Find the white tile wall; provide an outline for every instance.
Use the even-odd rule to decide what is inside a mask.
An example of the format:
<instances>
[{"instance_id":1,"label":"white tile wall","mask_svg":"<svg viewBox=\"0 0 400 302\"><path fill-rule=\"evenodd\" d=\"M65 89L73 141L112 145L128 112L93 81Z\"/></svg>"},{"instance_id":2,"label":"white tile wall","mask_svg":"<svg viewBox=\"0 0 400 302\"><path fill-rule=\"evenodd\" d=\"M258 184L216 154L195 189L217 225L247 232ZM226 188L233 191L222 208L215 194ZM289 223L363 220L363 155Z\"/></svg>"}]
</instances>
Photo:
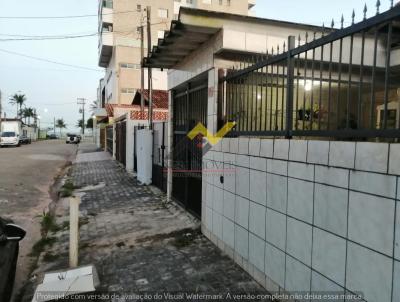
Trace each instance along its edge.
<instances>
[{"instance_id":1,"label":"white tile wall","mask_svg":"<svg viewBox=\"0 0 400 302\"><path fill-rule=\"evenodd\" d=\"M394 257L398 260L400 261L400 201L396 201L397 205L396 213L397 211L396 219L396 223L395 230L396 234L395 243L395 252Z\"/></svg>"},{"instance_id":2,"label":"white tile wall","mask_svg":"<svg viewBox=\"0 0 400 302\"><path fill-rule=\"evenodd\" d=\"M315 184L314 218L314 224L323 229L345 237L347 233L347 219L348 197L348 191L344 189L319 184Z\"/></svg>"},{"instance_id":3,"label":"white tile wall","mask_svg":"<svg viewBox=\"0 0 400 302\"><path fill-rule=\"evenodd\" d=\"M389 157L388 144L378 144L345 142L295 141L263 139L233 138L223 140L220 147L223 152L212 151L205 155L208 159L225 162L224 169L234 168L234 171L224 172L224 184L220 183L219 174L214 177L205 174L203 178L203 231L216 244L253 276L261 281L264 270L266 275L264 284L275 291L280 286L288 291L344 291L343 285L350 291L363 291L366 295L367 301L397 301L400 294L399 284L400 269L398 260L394 267L395 277L392 300L392 281L393 257L400 261L400 205L395 209L395 195L400 199L400 184L394 175L398 159L395 144ZM394 226L396 211L398 220ZM390 175L386 175L388 167Z\"/></svg>"},{"instance_id":4,"label":"white tile wall","mask_svg":"<svg viewBox=\"0 0 400 302\"><path fill-rule=\"evenodd\" d=\"M235 226L234 222L224 217L223 220L223 239L224 243L228 245L232 248L235 248Z\"/></svg>"},{"instance_id":5,"label":"white tile wall","mask_svg":"<svg viewBox=\"0 0 400 302\"><path fill-rule=\"evenodd\" d=\"M288 172L287 170L288 168L288 162L286 161L270 159L268 159L267 162L267 172L286 176Z\"/></svg>"},{"instance_id":6,"label":"white tile wall","mask_svg":"<svg viewBox=\"0 0 400 302\"><path fill-rule=\"evenodd\" d=\"M302 293L310 291L311 279L311 269L306 266L300 262L289 256L286 256L286 272L285 276L286 278L285 287L287 291L292 292L302 292Z\"/></svg>"},{"instance_id":7,"label":"white tile wall","mask_svg":"<svg viewBox=\"0 0 400 302\"><path fill-rule=\"evenodd\" d=\"M320 166L315 166L315 180L316 182L344 188L348 188L349 184L348 185L349 179L349 172L348 170L336 168Z\"/></svg>"},{"instance_id":8,"label":"white tile wall","mask_svg":"<svg viewBox=\"0 0 400 302\"><path fill-rule=\"evenodd\" d=\"M356 145L356 158L355 169L365 171L384 173L388 172L387 171L388 161L388 156L389 144L381 143L357 142Z\"/></svg>"},{"instance_id":9,"label":"white tile wall","mask_svg":"<svg viewBox=\"0 0 400 302\"><path fill-rule=\"evenodd\" d=\"M289 162L288 165L288 176L305 180L313 181L314 179L314 165L307 164L294 162Z\"/></svg>"},{"instance_id":10,"label":"white tile wall","mask_svg":"<svg viewBox=\"0 0 400 302\"><path fill-rule=\"evenodd\" d=\"M400 282L397 281L400 280L400 263L399 261L395 261L394 264L394 272L393 281L394 279L393 286L393 297L392 302L395 302L400 301Z\"/></svg>"},{"instance_id":11,"label":"white tile wall","mask_svg":"<svg viewBox=\"0 0 400 302\"><path fill-rule=\"evenodd\" d=\"M350 189L363 192L374 194L390 198L396 198L396 177L394 176L380 174L368 172L352 171L350 173Z\"/></svg>"},{"instance_id":12,"label":"white tile wall","mask_svg":"<svg viewBox=\"0 0 400 302\"><path fill-rule=\"evenodd\" d=\"M295 161L306 162L307 154L307 141L305 140L292 140L290 141L289 154L289 160L291 161Z\"/></svg>"},{"instance_id":13,"label":"white tile wall","mask_svg":"<svg viewBox=\"0 0 400 302\"><path fill-rule=\"evenodd\" d=\"M339 293L344 294L344 289L335 283L316 272L314 271L312 272L311 291L313 293L318 293L316 294L323 292L335 293ZM339 300L335 299L337 300L334 301L343 302L345 301L343 299ZM321 301L319 300L312 300L315 301Z\"/></svg>"},{"instance_id":14,"label":"white tile wall","mask_svg":"<svg viewBox=\"0 0 400 302\"><path fill-rule=\"evenodd\" d=\"M249 155L258 156L260 155L260 149L261 139L257 138L250 138L249 143Z\"/></svg>"},{"instance_id":15,"label":"white tile wall","mask_svg":"<svg viewBox=\"0 0 400 302\"><path fill-rule=\"evenodd\" d=\"M215 211L213 211L213 223L212 221L213 227L213 234L217 236L218 238L222 240L223 236L222 231L223 216L218 213Z\"/></svg>"},{"instance_id":16,"label":"white tile wall","mask_svg":"<svg viewBox=\"0 0 400 302\"><path fill-rule=\"evenodd\" d=\"M267 205L271 208L286 214L287 202L287 178L283 176L268 174L267 177Z\"/></svg>"},{"instance_id":17,"label":"white tile wall","mask_svg":"<svg viewBox=\"0 0 400 302\"><path fill-rule=\"evenodd\" d=\"M214 193L213 206L213 210L218 213L222 215L223 213L223 202L224 204L223 190L217 187L214 187Z\"/></svg>"},{"instance_id":18,"label":"white tile wall","mask_svg":"<svg viewBox=\"0 0 400 302\"><path fill-rule=\"evenodd\" d=\"M313 241L312 264L314 269L337 283L342 286L344 286L345 280L346 240L321 230L314 228L313 230L314 234Z\"/></svg>"},{"instance_id":19,"label":"white tile wall","mask_svg":"<svg viewBox=\"0 0 400 302\"><path fill-rule=\"evenodd\" d=\"M249 153L249 138L241 137L239 138L238 153L241 154L248 155Z\"/></svg>"},{"instance_id":20,"label":"white tile wall","mask_svg":"<svg viewBox=\"0 0 400 302\"><path fill-rule=\"evenodd\" d=\"M267 276L268 276L276 283L281 287L284 288L285 276L285 253L271 245L267 243L265 250L265 272Z\"/></svg>"},{"instance_id":21,"label":"white tile wall","mask_svg":"<svg viewBox=\"0 0 400 302\"><path fill-rule=\"evenodd\" d=\"M227 191L224 191L223 194L223 200L224 198L223 207L223 215L233 221L235 220L235 196L234 194Z\"/></svg>"},{"instance_id":22,"label":"white tile wall","mask_svg":"<svg viewBox=\"0 0 400 302\"><path fill-rule=\"evenodd\" d=\"M237 166L249 168L250 162L250 157L247 155L237 155L236 158L236 164Z\"/></svg>"},{"instance_id":23,"label":"white tile wall","mask_svg":"<svg viewBox=\"0 0 400 302\"><path fill-rule=\"evenodd\" d=\"M250 170L250 200L251 200L265 206L267 205L267 174L264 172L254 170Z\"/></svg>"},{"instance_id":24,"label":"white tile wall","mask_svg":"<svg viewBox=\"0 0 400 302\"><path fill-rule=\"evenodd\" d=\"M245 229L235 224L235 251L242 257L246 259L248 259L248 254L249 232Z\"/></svg>"},{"instance_id":25,"label":"white tile wall","mask_svg":"<svg viewBox=\"0 0 400 302\"><path fill-rule=\"evenodd\" d=\"M249 236L249 260L259 271L264 272L265 264L265 241L254 235L250 233Z\"/></svg>"},{"instance_id":26,"label":"white tile wall","mask_svg":"<svg viewBox=\"0 0 400 302\"><path fill-rule=\"evenodd\" d=\"M226 138L222 139L222 152L230 152L230 142L231 138Z\"/></svg>"},{"instance_id":27,"label":"white tile wall","mask_svg":"<svg viewBox=\"0 0 400 302\"><path fill-rule=\"evenodd\" d=\"M264 239L265 241L265 236L266 224L265 220L266 216L266 209L264 206L257 204L253 202L250 202L250 206L249 229L251 232Z\"/></svg>"},{"instance_id":28,"label":"white tile wall","mask_svg":"<svg viewBox=\"0 0 400 302\"><path fill-rule=\"evenodd\" d=\"M237 138L231 138L230 143L230 153L237 154L239 153L239 139Z\"/></svg>"},{"instance_id":29,"label":"white tile wall","mask_svg":"<svg viewBox=\"0 0 400 302\"><path fill-rule=\"evenodd\" d=\"M252 157L254 156L250 157L250 168L256 170L264 171L264 173L267 169L267 160L266 158L258 157Z\"/></svg>"},{"instance_id":30,"label":"white tile wall","mask_svg":"<svg viewBox=\"0 0 400 302\"><path fill-rule=\"evenodd\" d=\"M392 259L372 251L353 243L349 242L348 245L348 263L346 273L347 273L346 286L349 290L363 292L366 301L391 302L392 278Z\"/></svg>"},{"instance_id":31,"label":"white tile wall","mask_svg":"<svg viewBox=\"0 0 400 302\"><path fill-rule=\"evenodd\" d=\"M244 228L248 230L249 226L249 219L250 201L246 199L239 196L236 196L235 217L235 222Z\"/></svg>"},{"instance_id":32,"label":"white tile wall","mask_svg":"<svg viewBox=\"0 0 400 302\"><path fill-rule=\"evenodd\" d=\"M350 192L349 207L349 239L364 245L375 250L391 256L393 255L393 246L394 214L394 209L395 207L394 200L376 197L371 195L363 194L355 192Z\"/></svg>"},{"instance_id":33,"label":"white tile wall","mask_svg":"<svg viewBox=\"0 0 400 302\"><path fill-rule=\"evenodd\" d=\"M312 227L306 223L296 220L292 218L288 217L287 224L287 253L309 266L311 266L312 237Z\"/></svg>"},{"instance_id":34,"label":"white tile wall","mask_svg":"<svg viewBox=\"0 0 400 302\"><path fill-rule=\"evenodd\" d=\"M274 141L274 158L279 159L283 159L287 160L289 156L289 140L279 139L278 139Z\"/></svg>"},{"instance_id":35,"label":"white tile wall","mask_svg":"<svg viewBox=\"0 0 400 302\"><path fill-rule=\"evenodd\" d=\"M314 183L310 182L294 179L289 178L288 183L288 214L296 218L307 222L312 224L313 216L313 199Z\"/></svg>"},{"instance_id":36,"label":"white tile wall","mask_svg":"<svg viewBox=\"0 0 400 302\"><path fill-rule=\"evenodd\" d=\"M261 140L260 149L260 156L265 157L272 158L273 156L274 145L274 141L270 139L263 139Z\"/></svg>"},{"instance_id":37,"label":"white tile wall","mask_svg":"<svg viewBox=\"0 0 400 302\"><path fill-rule=\"evenodd\" d=\"M250 178L250 172L248 168L237 167L236 170L236 194L246 198L249 198Z\"/></svg>"},{"instance_id":38,"label":"white tile wall","mask_svg":"<svg viewBox=\"0 0 400 302\"><path fill-rule=\"evenodd\" d=\"M327 141L309 141L308 144L308 149L307 162L317 164L321 164L326 165L328 164L329 152L329 142Z\"/></svg>"},{"instance_id":39,"label":"white tile wall","mask_svg":"<svg viewBox=\"0 0 400 302\"><path fill-rule=\"evenodd\" d=\"M390 147L389 166L389 173L391 174L400 175L400 144L391 144Z\"/></svg>"},{"instance_id":40,"label":"white tile wall","mask_svg":"<svg viewBox=\"0 0 400 302\"><path fill-rule=\"evenodd\" d=\"M352 169L354 168L355 162L355 149L356 143L354 142L342 142L332 141L334 142L330 142L329 164L330 166L347 168Z\"/></svg>"},{"instance_id":41,"label":"white tile wall","mask_svg":"<svg viewBox=\"0 0 400 302\"><path fill-rule=\"evenodd\" d=\"M270 209L267 209L266 218L266 241L272 244L282 250L286 250L286 215L280 213Z\"/></svg>"}]
</instances>

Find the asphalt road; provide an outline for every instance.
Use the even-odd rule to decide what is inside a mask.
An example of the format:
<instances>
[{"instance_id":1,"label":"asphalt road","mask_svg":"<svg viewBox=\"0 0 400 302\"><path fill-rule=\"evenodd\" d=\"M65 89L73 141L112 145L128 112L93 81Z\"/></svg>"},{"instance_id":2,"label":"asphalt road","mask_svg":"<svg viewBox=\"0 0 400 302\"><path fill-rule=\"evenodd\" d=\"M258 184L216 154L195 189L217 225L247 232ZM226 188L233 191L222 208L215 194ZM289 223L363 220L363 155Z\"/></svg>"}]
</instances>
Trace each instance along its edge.
<instances>
[{"instance_id":1,"label":"asphalt road","mask_svg":"<svg viewBox=\"0 0 400 302\"><path fill-rule=\"evenodd\" d=\"M17 224L23 227L27 232L27 236L21 243L20 253L16 279L15 292L19 290L24 281L28 278L29 269L32 259L28 256L34 243L40 238L40 214L47 209L52 200L50 194L50 188L67 163L74 160L77 149L76 145L68 145L62 140L48 140L50 141L35 142L30 145L24 145L20 147L9 147L0 149L0 216L4 218L10 218Z\"/></svg>"}]
</instances>

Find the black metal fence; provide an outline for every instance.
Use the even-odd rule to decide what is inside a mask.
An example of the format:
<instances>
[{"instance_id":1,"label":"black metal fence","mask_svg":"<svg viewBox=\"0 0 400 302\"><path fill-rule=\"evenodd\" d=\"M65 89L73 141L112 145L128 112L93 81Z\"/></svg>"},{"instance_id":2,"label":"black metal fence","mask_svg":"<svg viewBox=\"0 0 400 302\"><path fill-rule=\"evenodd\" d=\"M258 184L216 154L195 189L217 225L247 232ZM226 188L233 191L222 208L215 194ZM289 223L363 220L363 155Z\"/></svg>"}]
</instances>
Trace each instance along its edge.
<instances>
[{"instance_id":1,"label":"black metal fence","mask_svg":"<svg viewBox=\"0 0 400 302\"><path fill-rule=\"evenodd\" d=\"M236 121L237 125L231 135L285 136L289 138L293 136L311 136L356 139L379 138L400 138L400 6L392 7L389 11L379 14L379 2L376 16L367 19L365 6L363 21L354 23L355 16L353 11L351 27L343 28L344 18L341 19L341 29L335 29L333 20L329 30L322 26L321 31L297 37L292 36L281 46L266 52L263 56L254 57L251 63L238 63L236 68L230 69L220 83L220 88L224 97L220 118L225 121Z\"/></svg>"},{"instance_id":2,"label":"black metal fence","mask_svg":"<svg viewBox=\"0 0 400 302\"><path fill-rule=\"evenodd\" d=\"M114 142L114 135L113 126L111 125L106 127L106 145L107 151L111 154L113 154Z\"/></svg>"}]
</instances>

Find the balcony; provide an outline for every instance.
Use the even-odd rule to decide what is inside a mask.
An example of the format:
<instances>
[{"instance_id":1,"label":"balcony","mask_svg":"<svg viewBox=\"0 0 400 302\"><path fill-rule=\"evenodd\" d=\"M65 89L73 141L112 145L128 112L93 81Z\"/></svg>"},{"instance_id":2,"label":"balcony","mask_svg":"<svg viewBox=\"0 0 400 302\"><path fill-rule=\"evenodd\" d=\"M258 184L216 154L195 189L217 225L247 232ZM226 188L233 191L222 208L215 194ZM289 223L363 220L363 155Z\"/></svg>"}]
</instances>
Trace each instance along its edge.
<instances>
[{"instance_id":1,"label":"balcony","mask_svg":"<svg viewBox=\"0 0 400 302\"><path fill-rule=\"evenodd\" d=\"M101 35L99 37L99 50L98 48L99 54L99 66L102 67L106 68L111 60L113 49L114 36L112 32L103 31Z\"/></svg>"}]
</instances>

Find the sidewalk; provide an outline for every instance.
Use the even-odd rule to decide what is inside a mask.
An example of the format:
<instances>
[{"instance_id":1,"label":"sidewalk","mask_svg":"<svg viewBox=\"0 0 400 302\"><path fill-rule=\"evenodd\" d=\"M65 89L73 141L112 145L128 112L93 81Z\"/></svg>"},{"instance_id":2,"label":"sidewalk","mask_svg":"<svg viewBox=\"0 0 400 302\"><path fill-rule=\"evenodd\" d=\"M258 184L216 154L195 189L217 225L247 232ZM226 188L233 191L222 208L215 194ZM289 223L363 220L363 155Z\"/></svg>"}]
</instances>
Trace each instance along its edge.
<instances>
[{"instance_id":1,"label":"sidewalk","mask_svg":"<svg viewBox=\"0 0 400 302\"><path fill-rule=\"evenodd\" d=\"M252 293L266 293L263 289L247 274L200 233L200 222L174 204L164 205L162 200L166 197L154 188L141 186L104 152L94 152L87 146L81 149L69 175L82 194L80 225L80 265L94 264L98 271L101 284L100 291L109 291L121 293L176 291L214 293L230 291ZM58 239L41 257L39 268L34 272L37 277L34 283L40 282L44 272L68 268L68 244L69 236L67 224L68 219L68 209L67 200L61 200L57 206L57 224L64 227L52 235ZM23 301L30 301L34 287L27 291Z\"/></svg>"}]
</instances>

